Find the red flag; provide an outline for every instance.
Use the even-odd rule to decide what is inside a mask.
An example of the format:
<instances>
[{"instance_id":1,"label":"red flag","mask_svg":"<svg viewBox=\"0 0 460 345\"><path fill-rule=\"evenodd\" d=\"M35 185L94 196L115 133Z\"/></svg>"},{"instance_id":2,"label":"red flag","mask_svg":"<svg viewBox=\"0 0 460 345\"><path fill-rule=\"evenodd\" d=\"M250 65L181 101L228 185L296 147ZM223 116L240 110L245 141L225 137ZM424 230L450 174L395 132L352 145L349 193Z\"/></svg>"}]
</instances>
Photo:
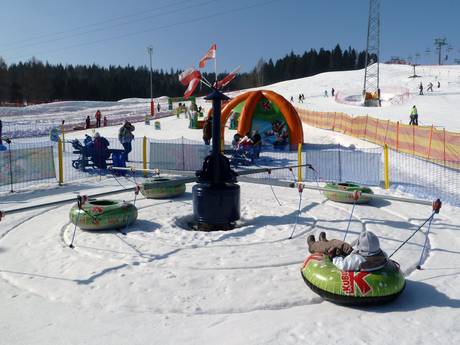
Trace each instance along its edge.
<instances>
[{"instance_id":1,"label":"red flag","mask_svg":"<svg viewBox=\"0 0 460 345\"><path fill-rule=\"evenodd\" d=\"M215 59L216 57L216 44L213 44L211 47L201 60L200 59L199 66L200 68L204 68L206 64L206 61L210 59Z\"/></svg>"},{"instance_id":2,"label":"red flag","mask_svg":"<svg viewBox=\"0 0 460 345\"><path fill-rule=\"evenodd\" d=\"M197 70L193 68L190 68L186 70L179 75L179 80L184 86L188 86L190 82L194 79L198 78L199 80L201 77L201 73Z\"/></svg>"},{"instance_id":3,"label":"red flag","mask_svg":"<svg viewBox=\"0 0 460 345\"><path fill-rule=\"evenodd\" d=\"M195 78L191 80L184 94L184 98L189 98L193 93L199 84L200 82L200 78Z\"/></svg>"},{"instance_id":4,"label":"red flag","mask_svg":"<svg viewBox=\"0 0 460 345\"><path fill-rule=\"evenodd\" d=\"M226 86L235 78L239 71L241 67L242 66L239 66L231 72L221 80L217 82L217 88L220 89L224 88Z\"/></svg>"}]
</instances>

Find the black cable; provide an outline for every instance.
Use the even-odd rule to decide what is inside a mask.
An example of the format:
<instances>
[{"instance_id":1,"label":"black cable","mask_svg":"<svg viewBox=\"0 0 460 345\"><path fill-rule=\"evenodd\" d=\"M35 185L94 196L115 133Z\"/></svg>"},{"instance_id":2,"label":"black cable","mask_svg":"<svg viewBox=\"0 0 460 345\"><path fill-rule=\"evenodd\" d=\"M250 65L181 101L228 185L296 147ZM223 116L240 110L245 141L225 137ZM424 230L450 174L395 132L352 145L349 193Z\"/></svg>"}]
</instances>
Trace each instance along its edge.
<instances>
[{"instance_id":1,"label":"black cable","mask_svg":"<svg viewBox=\"0 0 460 345\"><path fill-rule=\"evenodd\" d=\"M91 27L99 26L108 23L131 17L133 17L146 14L146 13L158 11L158 10L175 6L184 3L189 3L191 0L184 0L174 3L163 6L157 7L154 9L148 9L141 11L135 12L131 14L107 19L102 21L83 25L66 30L59 31L53 32L47 34L43 34L20 40L16 40L15 42L7 43L0 46L3 47L7 46L6 50L9 50L8 46L17 47L17 45L23 43L31 41L35 43L37 39L66 34L66 33L70 33Z\"/></svg>"},{"instance_id":2,"label":"black cable","mask_svg":"<svg viewBox=\"0 0 460 345\"><path fill-rule=\"evenodd\" d=\"M41 45L58 41L65 40L76 37L94 33L104 31L118 27L128 25L132 23L138 23L142 21L150 20L156 18L166 16L170 14L175 14L182 11L193 9L200 6L204 6L216 1L221 1L219 0L209 0L204 2L183 7L179 9L171 10L166 12L151 16L141 18L131 21L124 22L101 28L89 30L57 38L53 38L51 39L34 41L34 43L26 44L18 46L13 49L7 49L3 51L7 51L5 52L19 50L27 47Z\"/></svg>"},{"instance_id":3,"label":"black cable","mask_svg":"<svg viewBox=\"0 0 460 345\"><path fill-rule=\"evenodd\" d=\"M151 32L163 29L169 28L186 24L194 23L221 16L224 16L233 13L243 11L249 9L268 5L272 3L282 1L280 0L273 0L267 1L260 2L250 5L232 9L218 12L208 15L194 18L174 23L162 25L154 28L138 31L106 38L90 42L86 42L46 51L38 52L31 55L36 55L70 49L79 47L84 46L96 44L128 37ZM31 56L30 55L25 55L13 57L13 60L21 58Z\"/></svg>"}]
</instances>

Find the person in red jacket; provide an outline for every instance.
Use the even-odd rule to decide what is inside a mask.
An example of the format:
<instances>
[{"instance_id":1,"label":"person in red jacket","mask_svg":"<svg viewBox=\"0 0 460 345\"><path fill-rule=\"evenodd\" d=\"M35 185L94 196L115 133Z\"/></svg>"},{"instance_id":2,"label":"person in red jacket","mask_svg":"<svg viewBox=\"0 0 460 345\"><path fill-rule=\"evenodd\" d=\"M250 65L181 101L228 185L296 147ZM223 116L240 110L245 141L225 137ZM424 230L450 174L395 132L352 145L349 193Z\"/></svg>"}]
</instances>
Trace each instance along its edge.
<instances>
[{"instance_id":1,"label":"person in red jacket","mask_svg":"<svg viewBox=\"0 0 460 345\"><path fill-rule=\"evenodd\" d=\"M102 115L100 111L101 110L97 110L96 115L95 113L96 122L96 126L97 128L101 127L101 119Z\"/></svg>"}]
</instances>

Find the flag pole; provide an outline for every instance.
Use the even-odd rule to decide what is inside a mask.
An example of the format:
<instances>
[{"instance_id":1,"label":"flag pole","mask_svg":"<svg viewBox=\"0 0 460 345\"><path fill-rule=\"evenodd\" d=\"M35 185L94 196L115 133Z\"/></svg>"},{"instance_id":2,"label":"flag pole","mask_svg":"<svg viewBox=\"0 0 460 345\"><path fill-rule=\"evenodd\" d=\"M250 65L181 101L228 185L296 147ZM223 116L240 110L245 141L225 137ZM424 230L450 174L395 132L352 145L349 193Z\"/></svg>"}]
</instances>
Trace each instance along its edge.
<instances>
[{"instance_id":1,"label":"flag pole","mask_svg":"<svg viewBox=\"0 0 460 345\"><path fill-rule=\"evenodd\" d=\"M216 48L215 53L214 63L215 75L215 82L217 85L217 50Z\"/></svg>"}]
</instances>

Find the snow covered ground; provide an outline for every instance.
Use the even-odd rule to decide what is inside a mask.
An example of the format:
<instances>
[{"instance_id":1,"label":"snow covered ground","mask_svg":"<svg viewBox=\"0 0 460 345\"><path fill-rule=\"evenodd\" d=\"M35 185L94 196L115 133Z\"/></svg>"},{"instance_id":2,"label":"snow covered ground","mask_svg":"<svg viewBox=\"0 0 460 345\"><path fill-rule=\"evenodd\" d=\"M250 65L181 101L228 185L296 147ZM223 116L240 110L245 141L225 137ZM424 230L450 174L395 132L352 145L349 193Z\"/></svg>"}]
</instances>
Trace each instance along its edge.
<instances>
[{"instance_id":1,"label":"snow covered ground","mask_svg":"<svg viewBox=\"0 0 460 345\"><path fill-rule=\"evenodd\" d=\"M69 204L9 215L0 222L0 344L305 344L314 343L337 344L456 344L460 342L460 236L460 211L456 208L445 204L433 222L422 270L416 270L425 237L420 231L395 256L406 276L407 286L400 298L384 307L346 308L324 301L306 286L300 274L300 267L307 254L305 237L325 230L330 238L343 238L352 206L327 201L319 192L304 191L298 225L293 240L288 239L297 215L299 196L296 189L273 187L281 203L279 207L269 186L241 183L241 224L237 229L226 232L194 232L183 228L192 215L191 184L183 197L172 200L137 200L139 219L126 230L126 235L113 231L95 233L78 231L74 249L67 248L74 229L68 218ZM431 213L431 207L392 202L381 201L356 207L348 239L353 240L363 228L373 231L380 237L382 247L388 254L396 249ZM355 112L365 111L372 115L389 118L398 113L403 121L412 103L378 109L363 109L337 103L322 96L323 89L351 87L363 78L357 71L318 76L278 84L271 87L289 97L303 92L307 98L306 107L321 110ZM94 179L61 187L0 196L0 209L4 210L121 188L115 179ZM424 111L429 111L440 125L460 128L458 117L453 116L458 107L460 86L451 83L460 69L450 67L429 67L433 71L438 70L444 96L437 90L430 96L415 96L423 124ZM136 123L136 137L146 136L158 139L188 138L201 141L201 131L187 129L187 119L172 117L160 120L162 130ZM369 143L337 133L304 126L306 141L310 143L365 147L376 147ZM407 66L382 66L383 76L395 75L390 84L400 84L411 72ZM28 121L50 121L66 112L53 114L29 114ZM101 135L116 138L118 127L100 128ZM134 194L126 192L112 197L116 199L133 200ZM397 195L403 193L375 188L375 193ZM82 138L84 131L68 133L68 138ZM74 103L75 114L87 106ZM126 187L134 186L131 180L119 180ZM226 130L226 140L230 141L234 132ZM124 102L115 103L122 115ZM9 114L6 118L16 120L18 115ZM54 105L43 105L43 113ZM445 106L450 115L443 115ZM128 101L127 109L135 104Z\"/></svg>"},{"instance_id":2,"label":"snow covered ground","mask_svg":"<svg viewBox=\"0 0 460 345\"><path fill-rule=\"evenodd\" d=\"M451 131L460 131L460 112L458 108L460 101L460 66L418 66L415 71L420 78L409 78L413 73L413 66L403 65L392 65L380 64L380 84L383 96L388 97L388 94L397 94L398 89L405 88L410 89L410 98L402 104L392 104L377 108L373 108L337 103L333 97L324 97L324 91L327 90L330 96L332 87L337 92L346 96L361 95L364 78L364 70L323 73L312 77L286 81L271 85L262 88L278 92L288 99L293 96L295 101L295 105L318 111L343 112L355 116L367 114L379 118L408 123L410 111L413 105L417 106L420 125L443 127ZM307 99L302 103L298 103L298 93L303 93ZM419 96L418 87L421 81L424 87L424 96ZM433 92L426 91L429 82L434 83ZM439 80L441 88L436 87Z\"/></svg>"},{"instance_id":3,"label":"snow covered ground","mask_svg":"<svg viewBox=\"0 0 460 345\"><path fill-rule=\"evenodd\" d=\"M324 231L332 238L342 238L352 206L327 201L319 192L305 191L296 233L292 241L288 239L297 214L298 194L295 189L273 187L283 206L278 206L269 187L242 183L242 226L232 231L208 233L185 230L181 227L191 218L192 210L190 184L185 195L175 200L138 200L139 219L126 229L127 235L112 231L97 233L78 231L74 250L68 248L73 229L68 219L69 204L6 217L0 229L0 326L3 344L286 344L323 343L377 344L400 343L454 344L459 342L460 301L459 232L460 217L457 209L445 206L433 223L428 245L429 253L421 271L415 271L424 237L420 232L395 255L407 278L407 288L397 301L386 306L365 308L345 308L324 301L305 285L300 275L300 267L306 255L306 236ZM354 239L363 227L380 236L382 248L390 254L431 212L430 207L409 205L395 202L376 202L372 205L356 207L349 239ZM30 195L14 195L2 199L2 208L47 201L85 192L85 186L73 186L67 191L47 191L43 198L38 191ZM90 189L91 193L118 187L112 179L111 185ZM132 200L132 193L123 193L114 198Z\"/></svg>"}]
</instances>

